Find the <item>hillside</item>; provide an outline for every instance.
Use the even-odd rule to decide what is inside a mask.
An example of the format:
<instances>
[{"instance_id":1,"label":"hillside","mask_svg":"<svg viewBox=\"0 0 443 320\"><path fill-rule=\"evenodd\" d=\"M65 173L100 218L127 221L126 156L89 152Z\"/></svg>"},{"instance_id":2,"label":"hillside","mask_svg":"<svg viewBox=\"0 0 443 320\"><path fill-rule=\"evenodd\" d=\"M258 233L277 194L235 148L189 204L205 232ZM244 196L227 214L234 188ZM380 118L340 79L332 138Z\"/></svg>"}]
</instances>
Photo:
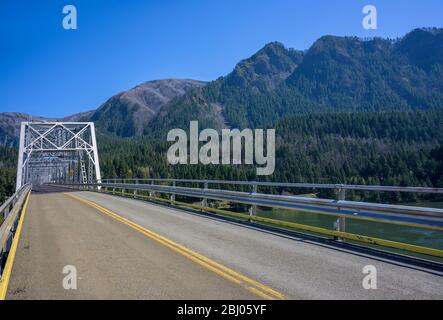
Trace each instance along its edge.
<instances>
[{"instance_id":1,"label":"hillside","mask_svg":"<svg viewBox=\"0 0 443 320\"><path fill-rule=\"evenodd\" d=\"M295 115L285 118L276 125L276 167L273 176L256 177L255 165L220 166L216 165L184 165L172 166L167 163L166 154L169 145L166 141L148 136L126 139L101 136L99 142L103 175L109 178L130 177L145 177L244 180L257 180L290 182L359 184L443 187L443 133L441 121L443 117L443 109L433 110L371 112L325 113ZM393 202L412 202L418 199L416 194L348 192L348 199ZM307 190L292 190L293 193L303 193ZM323 196L333 196L324 190Z\"/></svg>"},{"instance_id":2,"label":"hillside","mask_svg":"<svg viewBox=\"0 0 443 320\"><path fill-rule=\"evenodd\" d=\"M249 58L238 63L230 74L208 83L191 80L164 80L148 82L112 97L97 109L65 118L74 121L96 121L100 158L104 177L142 177L208 178L234 180L256 180L254 166L172 166L167 163L165 154L168 147L165 135L170 129L180 127L188 129L190 120L199 120L200 128L247 127L276 127L276 173L264 179L278 181L370 184L443 187L443 29L418 29L397 40L378 39L364 40L353 37L324 36L304 52L290 49L277 42L270 43ZM10 145L17 141L19 121L28 120L30 116L17 113L0 113L0 145ZM393 199L384 194L373 194L373 199L395 202L414 201L411 195L396 194ZM13 181L13 171L5 161L0 168L0 176L5 176L7 181ZM348 195L355 199L370 199L366 193ZM13 149L3 148L5 154L15 154Z\"/></svg>"},{"instance_id":3,"label":"hillside","mask_svg":"<svg viewBox=\"0 0 443 320\"><path fill-rule=\"evenodd\" d=\"M38 121L49 120L51 119L41 117L37 117L22 113L16 112L6 112L4 113L0 113L0 146L12 146L17 144L20 133L20 126L21 122L28 121Z\"/></svg>"},{"instance_id":4,"label":"hillside","mask_svg":"<svg viewBox=\"0 0 443 320\"><path fill-rule=\"evenodd\" d=\"M94 121L99 130L120 136L125 137L141 135L146 125L152 118L156 116L161 107L168 103L174 98L182 95L194 89L202 87L205 83L200 81L192 80L167 79L163 80L150 81L139 85L134 88L116 95L112 97L91 114L82 119L89 121Z\"/></svg>"},{"instance_id":5,"label":"hillside","mask_svg":"<svg viewBox=\"0 0 443 320\"><path fill-rule=\"evenodd\" d=\"M443 29L416 29L398 40L380 39L365 40L354 37L325 36L319 39L305 52L286 48L282 43L271 42L252 56L238 63L230 74L208 83L192 80L167 79L147 82L113 96L95 110L67 117L71 121L94 121L99 131L123 137L129 137L149 134L163 139L166 132L175 127L187 128L190 120L199 120L202 127L222 128L227 127L270 127L289 115L350 111L365 112L418 110L443 108ZM17 140L18 122L30 116L21 114L17 117L0 113L0 145L9 145Z\"/></svg>"},{"instance_id":6,"label":"hillside","mask_svg":"<svg viewBox=\"0 0 443 320\"><path fill-rule=\"evenodd\" d=\"M190 120L198 119L205 125L216 127L257 127L272 126L288 115L324 112L356 111L371 112L394 110L417 110L443 107L443 29L416 29L396 41L384 39L363 40L355 37L344 37L326 36L319 39L305 52L287 49L280 43L270 43L253 56L239 63L230 74L210 83L199 91L190 93L164 106L158 115L147 128L150 133L164 132L173 127L186 127Z\"/></svg>"},{"instance_id":7,"label":"hillside","mask_svg":"<svg viewBox=\"0 0 443 320\"><path fill-rule=\"evenodd\" d=\"M267 45L251 57L238 63L231 73L214 81L197 91L185 95L164 106L157 117L153 119L147 129L147 133L157 135L165 132L169 128L180 127L184 128L188 126L191 119L198 119L202 127L206 126L214 128L231 127L246 127L250 121L257 122L268 122L274 118L269 116L278 111L279 106L272 101L272 97L276 97L279 94L277 90L296 69L303 58L303 52L285 48L282 43L274 42ZM267 118L261 118L265 113Z\"/></svg>"},{"instance_id":8,"label":"hillside","mask_svg":"<svg viewBox=\"0 0 443 320\"><path fill-rule=\"evenodd\" d=\"M126 91L117 94L110 98L97 109L76 114L57 119L51 119L22 113L8 112L0 113L0 146L12 146L18 143L20 124L23 121L28 121L32 120L37 121L49 120L56 121L94 121L97 129L102 132L124 137L135 136L139 135L143 133L144 128L163 106L169 102L174 98L181 96L192 90L200 88L205 85L205 82L193 80L181 79L166 79L146 82Z\"/></svg>"}]
</instances>

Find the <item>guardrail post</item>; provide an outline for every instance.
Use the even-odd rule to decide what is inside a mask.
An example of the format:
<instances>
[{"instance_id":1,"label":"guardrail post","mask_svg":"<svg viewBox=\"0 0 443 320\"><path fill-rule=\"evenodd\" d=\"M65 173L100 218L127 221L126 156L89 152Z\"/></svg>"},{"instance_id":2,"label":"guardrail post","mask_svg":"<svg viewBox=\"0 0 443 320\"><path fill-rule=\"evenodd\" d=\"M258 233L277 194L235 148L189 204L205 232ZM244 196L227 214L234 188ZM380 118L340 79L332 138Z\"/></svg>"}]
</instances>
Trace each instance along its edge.
<instances>
[{"instance_id":1,"label":"guardrail post","mask_svg":"<svg viewBox=\"0 0 443 320\"><path fill-rule=\"evenodd\" d=\"M174 204L175 200L175 195L173 192L170 197L171 204ZM177 182L173 181L173 185L172 185L174 189L176 187L176 183Z\"/></svg>"},{"instance_id":2,"label":"guardrail post","mask_svg":"<svg viewBox=\"0 0 443 320\"><path fill-rule=\"evenodd\" d=\"M149 192L149 197L152 201L153 194L153 192L151 189ZM154 184L153 180L152 182L151 180L151 186L155 185Z\"/></svg>"},{"instance_id":3,"label":"guardrail post","mask_svg":"<svg viewBox=\"0 0 443 320\"><path fill-rule=\"evenodd\" d=\"M335 225L335 227L336 231L343 232L347 231L346 230L346 218L344 217L340 217L336 220ZM340 200L345 200L346 196L346 189L342 188L338 188L340 189L336 189L337 199L337 200L342 201ZM340 241L344 241L344 239L340 237L335 237L336 240ZM337 210L341 210L340 206Z\"/></svg>"},{"instance_id":4,"label":"guardrail post","mask_svg":"<svg viewBox=\"0 0 443 320\"><path fill-rule=\"evenodd\" d=\"M4 221L6 219L9 214L11 207L12 206L8 205L5 210L3 217Z\"/></svg>"},{"instance_id":5,"label":"guardrail post","mask_svg":"<svg viewBox=\"0 0 443 320\"><path fill-rule=\"evenodd\" d=\"M203 208L208 206L208 202L206 197L205 197L203 198L202 199L201 204L202 210L203 212ZM204 182L204 190L205 192L208 188L208 182Z\"/></svg>"},{"instance_id":6,"label":"guardrail post","mask_svg":"<svg viewBox=\"0 0 443 320\"><path fill-rule=\"evenodd\" d=\"M252 221L252 217L255 217L257 212L257 205L251 205L249 209L250 221ZM257 184L252 184L253 188L252 192L253 194L257 193Z\"/></svg>"},{"instance_id":7,"label":"guardrail post","mask_svg":"<svg viewBox=\"0 0 443 320\"><path fill-rule=\"evenodd\" d=\"M135 200L137 197L137 190L135 187L133 190L133 196ZM139 184L138 183L138 179L135 180L135 185Z\"/></svg>"}]
</instances>

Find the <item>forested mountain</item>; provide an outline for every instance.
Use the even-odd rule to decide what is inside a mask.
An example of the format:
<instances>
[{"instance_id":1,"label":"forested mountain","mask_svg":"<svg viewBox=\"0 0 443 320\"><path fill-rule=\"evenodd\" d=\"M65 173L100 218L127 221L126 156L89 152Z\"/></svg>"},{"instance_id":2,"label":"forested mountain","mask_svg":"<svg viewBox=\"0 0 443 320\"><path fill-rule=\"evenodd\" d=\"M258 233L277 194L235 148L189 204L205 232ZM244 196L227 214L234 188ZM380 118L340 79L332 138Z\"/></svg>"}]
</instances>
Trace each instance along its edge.
<instances>
[{"instance_id":1,"label":"forested mountain","mask_svg":"<svg viewBox=\"0 0 443 320\"><path fill-rule=\"evenodd\" d=\"M124 137L136 136L143 133L144 128L151 119L156 116L160 108L176 97L180 96L194 89L204 86L204 82L192 80L170 79L151 81L139 85L134 88L116 95L112 97L108 100L84 120L95 122L97 127L102 131Z\"/></svg>"},{"instance_id":2,"label":"forested mountain","mask_svg":"<svg viewBox=\"0 0 443 320\"><path fill-rule=\"evenodd\" d=\"M98 130L124 137L138 136L143 133L164 137L165 133L172 128L188 126L190 120L199 120L202 127L220 128L225 127L262 127L273 126L286 116L318 112L391 111L437 108L443 107L443 29L416 29L402 38L394 40L376 38L369 40L352 37L323 36L304 52L286 48L279 42L270 43L251 57L240 62L231 73L207 84L198 81L170 79L147 82L112 97L94 111L68 117L77 120L94 121ZM8 144L16 137L3 124L0 113L0 144ZM17 126L12 131L17 132Z\"/></svg>"},{"instance_id":3,"label":"forested mountain","mask_svg":"<svg viewBox=\"0 0 443 320\"><path fill-rule=\"evenodd\" d=\"M156 133L168 130L173 126L187 127L189 121L202 118L202 123L215 127L259 127L272 126L287 115L319 112L409 110L439 108L443 107L443 29L416 29L404 37L396 40L379 39L365 40L353 37L342 37L326 36L319 39L305 52L285 48L282 44L272 43L267 45L252 57L239 63L232 73L209 84L200 90L186 95L163 108L159 114L145 130ZM208 120L206 114L216 115Z\"/></svg>"},{"instance_id":4,"label":"forested mountain","mask_svg":"<svg viewBox=\"0 0 443 320\"><path fill-rule=\"evenodd\" d=\"M168 164L165 154L169 145L166 141L143 137L135 139L119 139L101 136L99 143L104 176L111 178L124 177L143 177L198 178L237 180L254 180L295 182L364 184L443 187L443 133L442 129L443 109L438 110L397 112L376 112L326 113L297 115L286 118L276 125L276 169L272 176L257 177L253 165L234 166L200 165L172 166ZM414 194L395 195L393 200L391 194L366 193L365 198L378 196L387 201L413 201ZM357 199L364 195L356 193Z\"/></svg>"},{"instance_id":5,"label":"forested mountain","mask_svg":"<svg viewBox=\"0 0 443 320\"><path fill-rule=\"evenodd\" d=\"M279 105L273 103L272 99L277 95L276 89L283 84L286 78L297 68L303 57L303 52L285 48L281 43L274 42L267 45L251 57L240 62L230 74L217 80L198 90L185 95L164 106L159 113L146 128L145 132L156 135L163 133L175 127L188 128L189 121L198 119L202 127L220 128L225 127L247 127L249 120L261 119L268 124L272 119L268 115L278 112Z\"/></svg>"},{"instance_id":6,"label":"forested mountain","mask_svg":"<svg viewBox=\"0 0 443 320\"><path fill-rule=\"evenodd\" d=\"M275 181L430 186L443 188L443 29L417 29L396 40L325 36L319 39L306 52L289 49L276 42L268 44L251 57L240 62L231 73L207 84L191 80L168 80L148 82L111 98L96 110L71 117L76 120L96 121L103 177L151 177L206 178L234 180L256 180L255 166L204 166L200 165L172 166L167 163L166 150L170 144L166 142L166 134L170 129L180 127L188 130L190 120L199 120L200 128L209 127L219 129L225 127L277 128L276 170L272 176L259 178ZM12 115L4 122L0 113L0 144L10 145L17 137L17 123ZM2 158L0 177L13 182L13 171L7 170L8 162ZM395 199L382 198L387 201L412 201L413 195L397 195ZM387 197L387 195L355 193L354 198ZM13 149L5 148L0 150L11 157Z\"/></svg>"},{"instance_id":7,"label":"forested mountain","mask_svg":"<svg viewBox=\"0 0 443 320\"><path fill-rule=\"evenodd\" d=\"M95 110L80 113L57 119L51 119L20 113L10 112L0 113L0 146L7 146L16 145L18 141L20 124L23 121L40 121L44 120L61 121L93 121L99 131L109 134L125 137L137 136L143 133L143 129L147 124L158 112L160 108L176 97L179 97L192 90L204 86L206 82L184 79L165 79L145 82L131 89L117 94L113 96Z\"/></svg>"}]
</instances>

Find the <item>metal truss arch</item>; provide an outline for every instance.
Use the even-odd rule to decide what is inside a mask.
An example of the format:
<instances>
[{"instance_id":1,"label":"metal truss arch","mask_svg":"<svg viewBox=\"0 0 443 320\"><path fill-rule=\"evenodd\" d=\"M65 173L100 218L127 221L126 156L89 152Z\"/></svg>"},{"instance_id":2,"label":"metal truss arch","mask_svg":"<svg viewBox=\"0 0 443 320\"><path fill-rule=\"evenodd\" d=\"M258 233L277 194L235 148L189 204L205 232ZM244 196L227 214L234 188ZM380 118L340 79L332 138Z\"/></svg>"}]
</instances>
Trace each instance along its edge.
<instances>
[{"instance_id":1,"label":"metal truss arch","mask_svg":"<svg viewBox=\"0 0 443 320\"><path fill-rule=\"evenodd\" d=\"M57 182L91 183L94 181L101 181L100 167L98 155L95 131L95 127L93 122L21 122L19 153L17 171L16 189L18 190L27 183L40 184L51 182Z\"/></svg>"}]
</instances>

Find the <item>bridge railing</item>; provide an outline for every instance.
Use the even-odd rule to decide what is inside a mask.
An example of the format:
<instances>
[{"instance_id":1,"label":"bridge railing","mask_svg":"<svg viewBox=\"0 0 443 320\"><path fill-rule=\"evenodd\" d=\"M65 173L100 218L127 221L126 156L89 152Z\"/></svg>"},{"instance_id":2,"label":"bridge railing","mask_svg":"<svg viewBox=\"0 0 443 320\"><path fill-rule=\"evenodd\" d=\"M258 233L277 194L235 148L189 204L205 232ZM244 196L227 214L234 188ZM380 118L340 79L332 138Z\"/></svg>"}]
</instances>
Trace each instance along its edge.
<instances>
[{"instance_id":1,"label":"bridge railing","mask_svg":"<svg viewBox=\"0 0 443 320\"><path fill-rule=\"evenodd\" d=\"M210 180L198 179L173 179L151 178L133 178L129 179L102 179L101 183L134 183L157 182L164 182L172 184L183 183L194 183L211 185L239 185L254 186L275 187L298 188L329 189L333 189L337 191L348 190L375 191L384 192L400 192L415 193L438 194L443 194L443 188L421 187L382 186L368 185L329 184L297 183L271 182L245 181Z\"/></svg>"},{"instance_id":2,"label":"bridge railing","mask_svg":"<svg viewBox=\"0 0 443 320\"><path fill-rule=\"evenodd\" d=\"M317 184L283 183L232 181L208 180L164 179L105 179L99 183L83 184L70 184L71 187L83 189L98 190L109 193L166 202L211 212L224 214L253 221L304 230L310 232L331 236L340 241L347 240L362 242L400 249L443 258L443 250L424 247L346 232L346 221L351 219L365 221L387 223L391 224L432 230L443 231L443 213L442 209L350 201L345 200L344 190L362 190L385 191L431 193L443 194L443 189L433 188L424 188L372 186L356 186L331 184L327 185ZM257 216L257 207L266 207L287 209L336 217L337 219L334 230ZM257 193L257 186L298 187L336 189L339 199L324 199L294 196ZM208 206L208 199L245 204L250 206L248 214L237 213ZM209 184L223 184L250 185L252 188L251 192L235 191L209 188ZM199 205L176 201L176 195L202 199ZM191 187L177 186L181 183L202 184L202 187ZM158 197L157 194L169 194L169 199Z\"/></svg>"},{"instance_id":3,"label":"bridge railing","mask_svg":"<svg viewBox=\"0 0 443 320\"><path fill-rule=\"evenodd\" d=\"M5 202L0 206L0 217L2 217L2 222L0 226L0 280L2 274L6 259L10 250L15 233L17 229L18 223L21 216L22 208L29 193L32 187L28 184L23 186L17 191Z\"/></svg>"}]
</instances>

